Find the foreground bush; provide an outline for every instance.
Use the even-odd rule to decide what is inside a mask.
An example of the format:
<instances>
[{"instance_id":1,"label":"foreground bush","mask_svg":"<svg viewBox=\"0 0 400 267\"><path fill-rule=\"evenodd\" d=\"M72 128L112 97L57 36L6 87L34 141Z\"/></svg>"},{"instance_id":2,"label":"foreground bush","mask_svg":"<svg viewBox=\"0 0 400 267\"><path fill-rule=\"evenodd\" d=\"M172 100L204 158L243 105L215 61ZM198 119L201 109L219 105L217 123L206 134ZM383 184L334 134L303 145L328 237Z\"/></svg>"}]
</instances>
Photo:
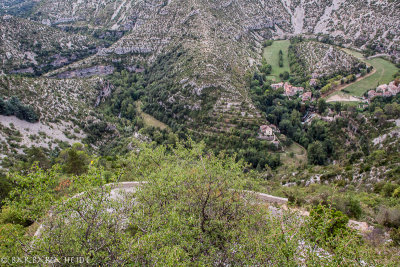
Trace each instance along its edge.
<instances>
[{"instance_id":1,"label":"foreground bush","mask_svg":"<svg viewBox=\"0 0 400 267\"><path fill-rule=\"evenodd\" d=\"M373 265L384 262L382 258L361 242L359 236L346 227L347 218L343 214L321 206L308 218L302 218L298 214L287 213L272 215L266 206L257 202L252 194L243 191L248 180L248 174L244 174L245 164L231 157L206 153L202 144L186 143L173 148L142 146L125 162L126 166L125 179L148 181L134 192L125 194L117 201L110 199L110 187L101 186L105 183L103 171L92 166L88 173L82 176L73 177L72 187L83 193L75 197L56 200L52 203L51 214L45 221L44 228L40 236L27 244L24 251L18 250L18 245L9 247L10 256L16 253L42 256L77 255L87 258L91 265L108 265L112 266L129 265L137 266L150 265L164 266L187 265L238 265L293 266L303 265L318 266L348 266L364 264ZM37 219L29 211L29 202L24 199L25 192L23 188L18 191L21 197L14 196L14 201L25 200L20 205L10 202L9 207L18 207L33 219ZM29 195L32 199L39 198L34 203L42 203L47 206L50 199ZM31 178L47 181L48 177L38 170L39 174ZM40 183L35 180L26 191L41 187Z\"/></svg>"}]
</instances>

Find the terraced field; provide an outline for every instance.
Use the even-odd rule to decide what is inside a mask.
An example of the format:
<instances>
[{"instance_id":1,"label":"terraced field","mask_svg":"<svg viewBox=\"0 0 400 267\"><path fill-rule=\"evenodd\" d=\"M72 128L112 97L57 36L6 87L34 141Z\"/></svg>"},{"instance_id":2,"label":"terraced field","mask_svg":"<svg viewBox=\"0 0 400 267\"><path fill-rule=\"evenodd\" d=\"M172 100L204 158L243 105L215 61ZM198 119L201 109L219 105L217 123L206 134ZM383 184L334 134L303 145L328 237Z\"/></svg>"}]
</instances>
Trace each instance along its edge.
<instances>
[{"instance_id":1,"label":"terraced field","mask_svg":"<svg viewBox=\"0 0 400 267\"><path fill-rule=\"evenodd\" d=\"M289 62L288 57L288 49L290 45L290 41L288 40L277 40L279 41L274 41L272 45L268 47L267 46L264 50L263 56L272 67L272 71L270 76L266 77L277 82L281 81L279 74L280 74L286 71L290 72ZM279 51L282 50L283 54L283 68L279 67Z\"/></svg>"}]
</instances>

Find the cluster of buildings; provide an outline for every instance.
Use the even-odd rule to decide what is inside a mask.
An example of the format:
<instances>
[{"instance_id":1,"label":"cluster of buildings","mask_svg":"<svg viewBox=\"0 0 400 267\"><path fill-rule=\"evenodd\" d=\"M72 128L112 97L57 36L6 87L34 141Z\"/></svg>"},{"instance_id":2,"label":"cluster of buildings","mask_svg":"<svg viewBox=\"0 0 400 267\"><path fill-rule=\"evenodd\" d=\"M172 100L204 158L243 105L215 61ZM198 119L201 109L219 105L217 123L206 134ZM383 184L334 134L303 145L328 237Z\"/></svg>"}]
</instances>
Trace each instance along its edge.
<instances>
[{"instance_id":1,"label":"cluster of buildings","mask_svg":"<svg viewBox=\"0 0 400 267\"><path fill-rule=\"evenodd\" d=\"M296 87L291 85L287 82L284 83L282 82L274 84L271 85L271 87L275 90L282 88L284 89L284 95L288 97L294 96L298 93L302 94L299 96L301 97L303 102L308 101L310 101L312 98L312 92L304 92L304 88L302 87Z\"/></svg>"},{"instance_id":2,"label":"cluster of buildings","mask_svg":"<svg viewBox=\"0 0 400 267\"><path fill-rule=\"evenodd\" d=\"M284 94L287 96L293 96L297 94L299 92L303 92L304 90L304 88L302 87L296 87L291 85L287 82L283 83L282 81L281 83L273 84L270 86L275 90L276 90L280 88L284 88Z\"/></svg>"},{"instance_id":3,"label":"cluster of buildings","mask_svg":"<svg viewBox=\"0 0 400 267\"><path fill-rule=\"evenodd\" d=\"M370 99L370 100L377 96L381 96L386 97L394 96L400 93L400 83L395 84L397 83L394 81L388 84L390 85L384 84L379 86L374 90L372 90L368 91L368 99Z\"/></svg>"}]
</instances>

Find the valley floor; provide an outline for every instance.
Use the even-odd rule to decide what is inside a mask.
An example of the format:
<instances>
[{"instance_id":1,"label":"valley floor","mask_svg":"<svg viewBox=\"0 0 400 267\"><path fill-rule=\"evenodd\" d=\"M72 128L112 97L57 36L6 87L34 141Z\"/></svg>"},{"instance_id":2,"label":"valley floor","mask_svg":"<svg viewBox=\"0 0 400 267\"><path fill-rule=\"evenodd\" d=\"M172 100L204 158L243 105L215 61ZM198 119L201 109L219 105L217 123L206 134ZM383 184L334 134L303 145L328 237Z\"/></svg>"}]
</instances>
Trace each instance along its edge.
<instances>
[{"instance_id":1,"label":"valley floor","mask_svg":"<svg viewBox=\"0 0 400 267\"><path fill-rule=\"evenodd\" d=\"M373 74L365 76L360 80L346 87L346 91L350 94L354 96L361 96L370 89L374 89L378 86L382 84L387 84L393 80L393 76L397 71L396 66L387 60L382 58L365 59L362 54L353 50L345 49L346 52L351 54L355 56L369 65L373 66L375 71Z\"/></svg>"},{"instance_id":2,"label":"valley floor","mask_svg":"<svg viewBox=\"0 0 400 267\"><path fill-rule=\"evenodd\" d=\"M266 62L272 66L272 72L267 78L277 82L281 81L279 75L286 71L290 73L290 69L288 57L288 49L290 45L290 40L276 40L278 41L274 41L272 45L264 49L263 57L268 61ZM283 67L279 67L279 51L282 50L283 54Z\"/></svg>"}]
</instances>

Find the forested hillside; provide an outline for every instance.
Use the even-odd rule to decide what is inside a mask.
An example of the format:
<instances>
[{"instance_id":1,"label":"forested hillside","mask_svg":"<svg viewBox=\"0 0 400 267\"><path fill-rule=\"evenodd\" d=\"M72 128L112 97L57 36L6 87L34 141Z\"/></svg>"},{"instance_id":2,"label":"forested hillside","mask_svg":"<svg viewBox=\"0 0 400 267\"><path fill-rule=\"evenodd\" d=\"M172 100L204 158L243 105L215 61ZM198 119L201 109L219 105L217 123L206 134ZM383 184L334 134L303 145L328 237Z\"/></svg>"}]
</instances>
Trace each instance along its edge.
<instances>
[{"instance_id":1,"label":"forested hillside","mask_svg":"<svg viewBox=\"0 0 400 267\"><path fill-rule=\"evenodd\" d=\"M400 2L389 0L304 0L300 1L274 0L211 1L205 0L68 0L5 0L0 3L0 263L16 266L47 265L63 266L79 264L86 266L247 266L398 266L400 257Z\"/></svg>"}]
</instances>

